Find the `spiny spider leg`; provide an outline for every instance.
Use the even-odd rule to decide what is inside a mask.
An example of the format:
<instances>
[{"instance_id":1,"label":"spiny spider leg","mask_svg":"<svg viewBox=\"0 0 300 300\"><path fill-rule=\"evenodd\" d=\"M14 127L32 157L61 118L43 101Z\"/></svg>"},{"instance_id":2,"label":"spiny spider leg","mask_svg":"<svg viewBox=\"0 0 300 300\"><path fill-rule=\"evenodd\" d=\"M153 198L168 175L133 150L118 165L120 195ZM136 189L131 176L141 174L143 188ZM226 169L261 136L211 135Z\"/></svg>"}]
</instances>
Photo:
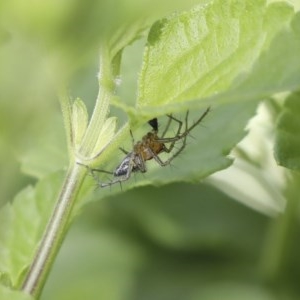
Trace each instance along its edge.
<instances>
[{"instance_id":1,"label":"spiny spider leg","mask_svg":"<svg viewBox=\"0 0 300 300\"><path fill-rule=\"evenodd\" d=\"M98 176L97 177L96 172L103 173L111 175L113 175L113 172L108 171L99 169L93 168L88 167L88 168L90 172L90 173L94 179L97 183L99 185L101 185L101 183Z\"/></svg>"},{"instance_id":2,"label":"spiny spider leg","mask_svg":"<svg viewBox=\"0 0 300 300\"><path fill-rule=\"evenodd\" d=\"M163 138L169 129L172 119L172 114L168 115L167 115L169 119L168 120L167 124L163 132L161 137Z\"/></svg>"},{"instance_id":3,"label":"spiny spider leg","mask_svg":"<svg viewBox=\"0 0 300 300\"><path fill-rule=\"evenodd\" d=\"M124 154L128 155L130 152L121 147L119 147L119 151L120 149ZM132 145L134 145L134 140L133 135L131 130L130 129L130 133L132 140Z\"/></svg>"},{"instance_id":4,"label":"spiny spider leg","mask_svg":"<svg viewBox=\"0 0 300 300\"><path fill-rule=\"evenodd\" d=\"M98 176L96 176L95 172L99 172L104 173L111 175L115 174L114 173L110 171L102 170L103 169L92 168L87 165L83 164L79 162L77 162L77 164L82 166L85 167L92 176L95 181L99 184L100 184L100 182Z\"/></svg>"},{"instance_id":5,"label":"spiny spider leg","mask_svg":"<svg viewBox=\"0 0 300 300\"><path fill-rule=\"evenodd\" d=\"M158 164L162 166L166 166L170 164L172 160L178 156L184 149L186 146L186 140L188 135L190 131L200 123L209 111L211 107L209 107L193 125L189 128L188 125L188 116L189 112L187 111L185 119L185 130L183 134L173 137L175 138L166 139L165 143L170 142L172 143L168 149L165 145L164 147L164 151L168 153L170 153L172 150L176 141L183 139L183 142L181 146L170 158L165 161L162 161L157 154L152 151L152 148L147 150L152 152L153 157ZM178 135L181 129L182 123L182 122L172 117L172 119L174 119L180 122L181 122L180 128L177 132ZM157 141L161 141L163 139L157 139ZM169 141L172 140L174 141Z\"/></svg>"},{"instance_id":6,"label":"spiny spider leg","mask_svg":"<svg viewBox=\"0 0 300 300\"><path fill-rule=\"evenodd\" d=\"M185 135L182 137L183 141L182 146L168 159L166 161L162 161L159 156L155 153L153 152L151 148L147 148L151 153L155 161L161 166L166 166L170 164L172 160L178 156L183 150L186 146L186 141L187 135ZM173 141L169 148L167 148L164 144L164 146L163 150L167 153L170 153L172 150L176 141ZM187 111L185 119L185 131L189 130L188 129L188 116L189 112ZM182 122L172 117L173 120L180 122L180 124L177 134L179 134L182 126Z\"/></svg>"},{"instance_id":7,"label":"spiny spider leg","mask_svg":"<svg viewBox=\"0 0 300 300\"><path fill-rule=\"evenodd\" d=\"M184 135L182 144L180 148L178 149L177 150L169 159L164 162L163 166L169 165L173 159L177 157L184 149L186 147L186 143L187 135ZM188 116L189 112L187 111L185 119L185 133L188 129ZM175 143L174 141L171 145L173 145L172 149L174 146L174 142ZM170 148L167 150L170 150L171 146Z\"/></svg>"},{"instance_id":8,"label":"spiny spider leg","mask_svg":"<svg viewBox=\"0 0 300 300\"><path fill-rule=\"evenodd\" d=\"M130 153L123 148L121 147L118 149L121 150L125 155L126 153L126 155Z\"/></svg>"},{"instance_id":9,"label":"spiny spider leg","mask_svg":"<svg viewBox=\"0 0 300 300\"><path fill-rule=\"evenodd\" d=\"M156 140L157 142L166 143L170 143L175 142L182 139L188 135L199 123L203 120L210 110L210 108L209 106L206 110L196 122L194 122L194 124L185 130L183 133L176 136L172 138L159 138ZM188 116L188 111L186 117L187 118Z\"/></svg>"},{"instance_id":10,"label":"spiny spider leg","mask_svg":"<svg viewBox=\"0 0 300 300\"><path fill-rule=\"evenodd\" d=\"M173 120L177 122L179 124L178 127L175 137L180 135L182 126L182 121L176 118L171 115L168 115L169 119L169 121L167 125L167 127L170 126L171 121ZM164 145L164 147L163 148L166 153L170 153L174 147L176 140L172 141L171 142L170 140L171 144L168 148ZM157 137L156 141L160 142L162 141L160 140L164 138L164 135L163 133L162 138L158 138ZM187 118L188 113L187 111L186 118ZM164 134L167 131L165 129ZM167 139L169 140L171 138L165 138Z\"/></svg>"}]
</instances>

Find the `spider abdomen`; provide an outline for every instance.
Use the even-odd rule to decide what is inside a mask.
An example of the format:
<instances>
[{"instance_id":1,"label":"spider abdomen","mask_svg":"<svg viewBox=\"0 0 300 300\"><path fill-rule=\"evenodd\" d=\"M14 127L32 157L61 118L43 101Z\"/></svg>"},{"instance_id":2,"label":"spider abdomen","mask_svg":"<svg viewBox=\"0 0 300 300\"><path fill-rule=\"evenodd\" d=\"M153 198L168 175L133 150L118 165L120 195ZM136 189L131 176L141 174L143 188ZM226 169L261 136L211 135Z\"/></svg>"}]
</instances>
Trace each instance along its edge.
<instances>
[{"instance_id":1,"label":"spider abdomen","mask_svg":"<svg viewBox=\"0 0 300 300\"><path fill-rule=\"evenodd\" d=\"M118 177L123 176L127 174L128 170L131 160L132 152L131 152L126 155L126 156L122 161L119 166L117 166L113 174L114 174L115 177Z\"/></svg>"}]
</instances>

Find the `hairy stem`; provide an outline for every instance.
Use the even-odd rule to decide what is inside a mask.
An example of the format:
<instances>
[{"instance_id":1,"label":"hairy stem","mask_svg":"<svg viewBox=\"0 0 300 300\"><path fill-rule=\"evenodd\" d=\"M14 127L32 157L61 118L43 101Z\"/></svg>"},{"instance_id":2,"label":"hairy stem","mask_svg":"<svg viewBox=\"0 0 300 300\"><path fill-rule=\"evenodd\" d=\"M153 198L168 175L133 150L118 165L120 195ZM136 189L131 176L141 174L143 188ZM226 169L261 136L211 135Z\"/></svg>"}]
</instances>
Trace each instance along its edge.
<instances>
[{"instance_id":1,"label":"hairy stem","mask_svg":"<svg viewBox=\"0 0 300 300\"><path fill-rule=\"evenodd\" d=\"M114 83L112 75L111 59L110 58L108 48L104 45L100 50L99 81L99 91L94 110L80 147L77 152L74 143L74 135L72 123L72 111L71 104L68 97L64 91L61 94L60 100L65 123L70 159L72 166L69 170L66 177L51 217L46 228L39 246L22 286L22 290L38 298L63 240L65 236L71 220L72 211L77 195L88 169L76 163L78 154L85 159L91 159L91 155L95 152L95 146L104 123L109 112L110 101L114 93Z\"/></svg>"},{"instance_id":2,"label":"hairy stem","mask_svg":"<svg viewBox=\"0 0 300 300\"><path fill-rule=\"evenodd\" d=\"M77 194L80 188L87 170L76 164L75 164L68 172L57 200L57 203L44 233L38 249L32 261L31 265L23 283L22 290L38 298L41 292L49 272L53 264L61 244L66 234L70 220L72 209L74 205Z\"/></svg>"},{"instance_id":3,"label":"hairy stem","mask_svg":"<svg viewBox=\"0 0 300 300\"><path fill-rule=\"evenodd\" d=\"M99 84L99 90L94 109L85 135L83 139L82 144L79 151L81 155L86 157L91 156L94 151L95 145L100 132L106 118L109 112L110 101L113 96L114 86L114 82L112 76L112 71L111 62L107 48L104 46L100 48L99 67L99 72L98 76Z\"/></svg>"}]
</instances>

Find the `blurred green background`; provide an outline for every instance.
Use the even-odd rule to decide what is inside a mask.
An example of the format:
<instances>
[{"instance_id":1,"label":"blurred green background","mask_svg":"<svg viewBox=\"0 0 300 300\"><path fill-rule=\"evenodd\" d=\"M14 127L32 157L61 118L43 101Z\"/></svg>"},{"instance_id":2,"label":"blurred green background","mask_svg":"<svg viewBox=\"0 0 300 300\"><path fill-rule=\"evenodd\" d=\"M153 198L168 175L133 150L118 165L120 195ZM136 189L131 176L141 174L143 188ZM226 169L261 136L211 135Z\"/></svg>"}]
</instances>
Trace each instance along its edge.
<instances>
[{"instance_id":1,"label":"blurred green background","mask_svg":"<svg viewBox=\"0 0 300 300\"><path fill-rule=\"evenodd\" d=\"M139 188L88 206L73 226L62 248L45 289L42 299L150 299L168 300L195 299L254 299L258 300L299 299L299 283L300 268L298 255L299 251L299 226L298 221L288 225L292 218L281 217L272 219L245 207L212 187L204 184L187 184L177 183L160 188L150 187ZM290 216L295 213L286 211Z\"/></svg>"},{"instance_id":2,"label":"blurred green background","mask_svg":"<svg viewBox=\"0 0 300 300\"><path fill-rule=\"evenodd\" d=\"M87 205L72 226L53 268L41 299L74 300L78 299L141 300L212 300L216 299L229 300L273 300L300 299L300 258L298 188L297 181L294 189L289 190L287 209L283 215L271 218L244 206L210 185L204 183L192 184L176 183L161 187L145 187L122 193ZM71 97L82 97L91 111L97 92L97 47L102 38L111 30L126 20L127 12L139 13L139 7L135 11L136 1L52 1L39 2L31 0L25 3L15 0L8 2L0 0L0 160L1 164L0 205L12 200L14 195L22 188L42 177L41 165L48 174L67 167L67 157L62 118L57 98L57 90L62 82L68 81ZM136 82L145 40L141 39L126 50L122 67L122 84L117 93L128 102L134 102L136 91ZM167 1L161 5L161 12L184 4L178 1L171 4ZM100 195L98 190L92 196L95 201Z\"/></svg>"}]
</instances>

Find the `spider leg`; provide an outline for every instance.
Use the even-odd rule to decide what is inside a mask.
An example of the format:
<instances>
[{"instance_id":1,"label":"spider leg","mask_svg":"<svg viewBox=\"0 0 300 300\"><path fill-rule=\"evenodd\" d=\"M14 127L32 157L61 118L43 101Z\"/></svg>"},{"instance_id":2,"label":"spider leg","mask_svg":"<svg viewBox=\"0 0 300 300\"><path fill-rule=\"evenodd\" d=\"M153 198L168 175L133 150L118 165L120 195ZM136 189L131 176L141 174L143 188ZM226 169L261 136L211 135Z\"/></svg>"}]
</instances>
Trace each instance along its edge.
<instances>
[{"instance_id":1,"label":"spider leg","mask_svg":"<svg viewBox=\"0 0 300 300\"><path fill-rule=\"evenodd\" d=\"M172 116L171 115L172 120L176 121L179 125L175 136L174 138L162 138L164 139L158 138L157 141L162 143L163 145L163 151L167 153L170 153L173 149L175 145L175 144L180 138L178 139L176 138L181 136L181 130L183 123L183 122L179 120ZM187 130L188 126L188 116L189 112L187 111L185 119L185 131ZM184 149L185 145L184 145L182 149L180 147L179 151L181 152ZM165 143L171 143L169 147L166 146ZM185 140L186 138L185 136L185 138L183 137ZM186 144L185 142L184 140L184 144ZM177 156L179 153L176 155Z\"/></svg>"},{"instance_id":2,"label":"spider leg","mask_svg":"<svg viewBox=\"0 0 300 300\"><path fill-rule=\"evenodd\" d=\"M97 183L98 186L101 186L102 183L100 182L99 178L96 174L96 172L101 173L110 174L108 175L113 175L113 172L100 169L94 168L89 168L90 173L94 179Z\"/></svg>"},{"instance_id":3,"label":"spider leg","mask_svg":"<svg viewBox=\"0 0 300 300\"><path fill-rule=\"evenodd\" d=\"M112 175L114 173L112 172L100 169L92 168L87 165L77 162L77 164L82 166L86 168L91 175L97 183L99 183L99 179L98 176L96 176L95 172L99 172L108 174Z\"/></svg>"},{"instance_id":4,"label":"spider leg","mask_svg":"<svg viewBox=\"0 0 300 300\"><path fill-rule=\"evenodd\" d=\"M118 149L121 150L124 154L128 155L126 154L129 154L129 152L123 148L121 147Z\"/></svg>"},{"instance_id":5,"label":"spider leg","mask_svg":"<svg viewBox=\"0 0 300 300\"><path fill-rule=\"evenodd\" d=\"M180 140L185 138L199 123L203 120L210 110L210 107L208 107L205 111L196 122L194 122L189 128L187 125L188 112L187 112L185 120L186 120L186 128L184 132L180 134L173 136L175 137L165 138L158 138L157 141L163 143L172 143Z\"/></svg>"},{"instance_id":6,"label":"spider leg","mask_svg":"<svg viewBox=\"0 0 300 300\"><path fill-rule=\"evenodd\" d=\"M183 138L181 147L174 153L173 154L165 163L168 164L170 164L171 161L180 154L185 147L186 145L186 140L187 136L186 134ZM185 133L188 129L188 123L189 111L187 111L185 115ZM174 146L175 142L174 140L168 150L170 152L171 152ZM177 133L180 134L180 132Z\"/></svg>"},{"instance_id":7,"label":"spider leg","mask_svg":"<svg viewBox=\"0 0 300 300\"><path fill-rule=\"evenodd\" d=\"M164 137L168 130L170 126L172 119L172 115L170 114L171 115L167 115L169 119L168 120L167 124L162 134L162 137Z\"/></svg>"},{"instance_id":8,"label":"spider leg","mask_svg":"<svg viewBox=\"0 0 300 300\"><path fill-rule=\"evenodd\" d=\"M113 186L112 185L117 183L121 184L124 181L128 180L130 177L132 172L132 168L129 168L126 174L127 175L125 175L121 177L115 177L115 179L114 179L109 182L103 183L99 183L99 184L101 187L102 188L109 186Z\"/></svg>"},{"instance_id":9,"label":"spider leg","mask_svg":"<svg viewBox=\"0 0 300 300\"><path fill-rule=\"evenodd\" d=\"M170 164L172 160L178 156L184 149L186 147L186 143L187 135L186 135L182 138L183 140L181 147L170 157L166 161L162 161L158 156L156 153L155 153L150 149L149 149L152 153L153 157L157 163L158 163L162 166L165 166ZM176 141L173 141L168 149L164 144L164 149L163 147L164 152L169 153L171 152L173 148ZM188 112L186 113L185 122L185 130L187 130L188 126ZM181 125L180 128L182 126L182 122L181 121Z\"/></svg>"},{"instance_id":10,"label":"spider leg","mask_svg":"<svg viewBox=\"0 0 300 300\"><path fill-rule=\"evenodd\" d=\"M164 137L168 130L170 126L172 120L178 123L178 127L176 135L178 135L180 133L182 125L182 122L178 119L174 117L170 114L171 115L167 115L169 119L164 131L161 137L161 138L165 138Z\"/></svg>"},{"instance_id":11,"label":"spider leg","mask_svg":"<svg viewBox=\"0 0 300 300\"><path fill-rule=\"evenodd\" d=\"M182 143L181 147L178 149L177 150L177 151L173 153L171 157L164 162L164 166L167 165L169 165L173 159L177 157L184 149L186 146L187 135L185 135L182 140L183 140ZM168 150L170 153L170 151L171 146ZM174 141L172 144L175 143ZM173 146L174 148L174 145Z\"/></svg>"},{"instance_id":12,"label":"spider leg","mask_svg":"<svg viewBox=\"0 0 300 300\"><path fill-rule=\"evenodd\" d=\"M145 162L141 154L139 154L137 155L138 161L135 162L136 167L138 168L141 173L143 173L147 172L147 170Z\"/></svg>"},{"instance_id":13,"label":"spider leg","mask_svg":"<svg viewBox=\"0 0 300 300\"><path fill-rule=\"evenodd\" d=\"M181 151L185 148L186 143L184 143L184 145L177 151L168 159L166 161L162 161L160 157L149 148L149 150L151 153L153 158L159 165L163 167L164 166L165 166L169 165L174 158L178 156Z\"/></svg>"},{"instance_id":14,"label":"spider leg","mask_svg":"<svg viewBox=\"0 0 300 300\"><path fill-rule=\"evenodd\" d=\"M99 178L96 174L96 172L109 174L111 175L115 174L113 172L95 168L91 168L87 165L77 162L77 164L81 165L87 168L90 173L94 179L100 187L105 187L110 186L116 183L120 183L129 179L132 171L133 165L133 163L130 163L126 175L125 175L121 177L115 177L115 179L107 183L104 183L100 182ZM133 162L133 157L131 159Z\"/></svg>"},{"instance_id":15,"label":"spider leg","mask_svg":"<svg viewBox=\"0 0 300 300\"><path fill-rule=\"evenodd\" d=\"M121 147L118 148L123 152L123 153L127 155L128 153L129 155L129 152L123 148ZM132 141L132 145L134 145L134 139L132 131L130 129L130 134Z\"/></svg>"},{"instance_id":16,"label":"spider leg","mask_svg":"<svg viewBox=\"0 0 300 300\"><path fill-rule=\"evenodd\" d=\"M169 159L166 161L165 162L161 160L161 159L157 154L153 153L153 157L156 162L161 166L165 166L169 164L171 162L167 162L169 161Z\"/></svg>"},{"instance_id":17,"label":"spider leg","mask_svg":"<svg viewBox=\"0 0 300 300\"><path fill-rule=\"evenodd\" d=\"M168 123L164 132L161 138L158 138L157 141L160 142L164 144L169 138L164 138L164 136L168 129L172 120L173 120L178 123L178 126L177 131L175 136L179 136L181 131L182 125L182 121L176 118L171 115L168 115L169 119ZM170 153L172 150L175 144L176 140L172 140L174 141L168 141L172 143L170 145L168 148L165 146L164 147L164 151L168 153ZM164 142L162 142L162 140L164 140L166 141Z\"/></svg>"},{"instance_id":18,"label":"spider leg","mask_svg":"<svg viewBox=\"0 0 300 300\"><path fill-rule=\"evenodd\" d=\"M188 135L198 124L202 122L202 121L206 116L209 112L211 108L210 106L209 106L200 117L195 123L194 121L194 124L188 128L186 130L181 136L181 138L182 138Z\"/></svg>"},{"instance_id":19,"label":"spider leg","mask_svg":"<svg viewBox=\"0 0 300 300\"><path fill-rule=\"evenodd\" d=\"M135 141L134 143L134 139L132 131L130 129L130 133L132 141L132 145L134 145Z\"/></svg>"},{"instance_id":20,"label":"spider leg","mask_svg":"<svg viewBox=\"0 0 300 300\"><path fill-rule=\"evenodd\" d=\"M94 168L90 168L90 172L92 176L98 183L99 185L100 183L99 178L100 177L96 176L96 172L101 173L110 174L108 175L113 175L113 172L100 169Z\"/></svg>"},{"instance_id":21,"label":"spider leg","mask_svg":"<svg viewBox=\"0 0 300 300\"><path fill-rule=\"evenodd\" d=\"M190 133L192 129L196 127L203 119L208 113L210 111L210 107L208 107L204 113L201 116L192 126L188 127L188 118L189 112L187 111L185 119L185 129L183 133L181 135L180 132L182 124L181 125L179 130L177 131L177 135L173 138L158 139L157 141L164 143L171 143L169 148L164 145L163 151L169 154L172 150L176 141L182 140L182 144L180 148L168 159L166 161L162 161L158 156L156 153L154 153L150 148L149 150L152 154L156 162L163 166L169 165L173 159L177 157L184 149L186 146L186 142L188 134Z\"/></svg>"}]
</instances>

